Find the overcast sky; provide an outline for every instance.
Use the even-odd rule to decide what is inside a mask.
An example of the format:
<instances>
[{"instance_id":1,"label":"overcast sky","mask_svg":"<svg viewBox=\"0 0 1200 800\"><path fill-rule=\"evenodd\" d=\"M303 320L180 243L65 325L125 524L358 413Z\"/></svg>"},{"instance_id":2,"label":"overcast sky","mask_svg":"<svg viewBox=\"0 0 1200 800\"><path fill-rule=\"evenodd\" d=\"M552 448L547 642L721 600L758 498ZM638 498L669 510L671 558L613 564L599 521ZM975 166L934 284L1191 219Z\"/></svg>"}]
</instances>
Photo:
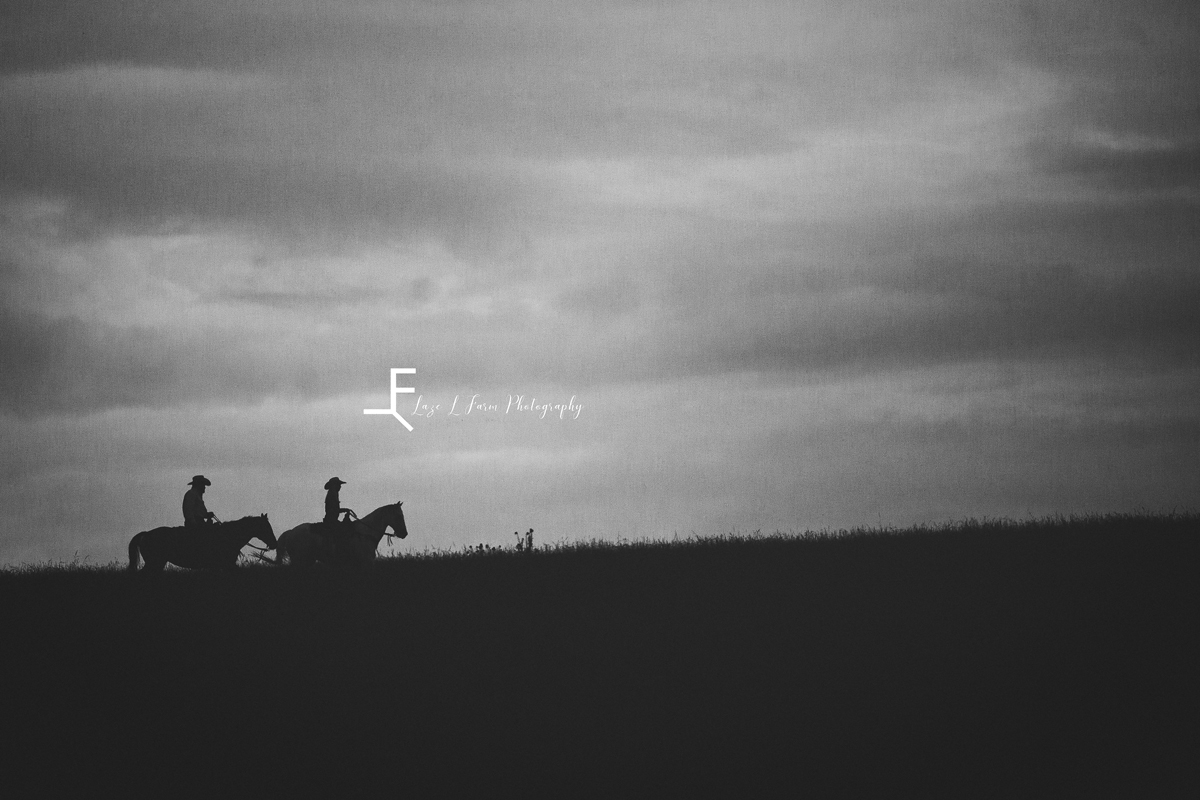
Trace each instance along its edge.
<instances>
[{"instance_id":1,"label":"overcast sky","mask_svg":"<svg viewBox=\"0 0 1200 800\"><path fill-rule=\"evenodd\" d=\"M0 563L79 557L117 559L134 532L182 521L180 503L192 474L209 476L208 507L225 520L268 511L277 533L322 515L325 480L343 478L342 503L362 512L403 499L411 536L397 550L515 541L512 531L534 528L537 541L746 532L1200 506L1200 215L1200 16L1192 2L335 2L50 2L6 3L0 13L0 501ZM388 406L389 368L415 367L399 407L414 429L362 409ZM515 396L571 410L509 409ZM450 416L474 395L497 408ZM411 414L420 395L432 416Z\"/></svg>"}]
</instances>

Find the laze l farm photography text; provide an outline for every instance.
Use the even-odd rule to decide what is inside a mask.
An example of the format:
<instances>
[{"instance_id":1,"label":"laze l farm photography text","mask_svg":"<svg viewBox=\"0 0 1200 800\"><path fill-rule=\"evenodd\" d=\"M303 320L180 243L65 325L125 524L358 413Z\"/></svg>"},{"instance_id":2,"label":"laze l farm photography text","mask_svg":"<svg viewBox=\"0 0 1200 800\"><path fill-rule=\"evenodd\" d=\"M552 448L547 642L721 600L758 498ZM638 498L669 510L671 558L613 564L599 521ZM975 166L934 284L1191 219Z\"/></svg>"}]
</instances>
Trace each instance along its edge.
<instances>
[{"instance_id":1,"label":"laze l farm photography text","mask_svg":"<svg viewBox=\"0 0 1200 800\"><path fill-rule=\"evenodd\" d=\"M574 394L566 402L543 399L534 395L518 394L509 394L501 396L489 396L473 393L469 394L456 394L448 400L439 401L419 394L412 409L413 416L428 418L439 416L465 418L470 417L479 418L486 417L493 418L505 416L528 417L540 419L578 420L584 407Z\"/></svg>"}]
</instances>

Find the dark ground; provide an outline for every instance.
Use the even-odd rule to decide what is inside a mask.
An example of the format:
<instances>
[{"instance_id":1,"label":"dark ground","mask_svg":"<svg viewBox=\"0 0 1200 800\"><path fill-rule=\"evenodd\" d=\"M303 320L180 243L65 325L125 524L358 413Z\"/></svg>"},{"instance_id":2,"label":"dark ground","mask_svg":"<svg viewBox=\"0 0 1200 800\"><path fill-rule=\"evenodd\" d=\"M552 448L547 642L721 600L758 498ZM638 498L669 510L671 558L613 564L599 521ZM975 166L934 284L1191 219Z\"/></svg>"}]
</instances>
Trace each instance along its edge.
<instances>
[{"instance_id":1,"label":"dark ground","mask_svg":"<svg viewBox=\"0 0 1200 800\"><path fill-rule=\"evenodd\" d=\"M781 789L794 796L1097 797L1194 797L1200 784L1200 682L1196 659L1200 602L1200 518L1193 516L1040 521L800 540L777 538L394 559L362 572L244 568L235 573L169 572L156 577L105 570L44 569L0 574L0 612L8 700L1 725L5 779L16 797L80 782L95 794L356 796L366 786L394 796L439 793L550 795L754 796Z\"/></svg>"}]
</instances>

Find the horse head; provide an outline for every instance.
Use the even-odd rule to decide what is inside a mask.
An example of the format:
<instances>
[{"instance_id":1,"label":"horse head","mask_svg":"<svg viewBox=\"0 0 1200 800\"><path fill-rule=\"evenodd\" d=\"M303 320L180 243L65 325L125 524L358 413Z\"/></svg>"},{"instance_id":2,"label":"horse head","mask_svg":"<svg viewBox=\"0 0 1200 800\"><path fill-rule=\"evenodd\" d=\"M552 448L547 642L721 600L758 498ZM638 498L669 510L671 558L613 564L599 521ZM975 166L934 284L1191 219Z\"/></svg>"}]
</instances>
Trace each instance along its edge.
<instances>
[{"instance_id":1,"label":"horse head","mask_svg":"<svg viewBox=\"0 0 1200 800\"><path fill-rule=\"evenodd\" d=\"M260 539L266 545L268 550L276 549L278 543L272 527L268 519L268 515L265 513L257 517L252 518L253 537Z\"/></svg>"},{"instance_id":2,"label":"horse head","mask_svg":"<svg viewBox=\"0 0 1200 800\"><path fill-rule=\"evenodd\" d=\"M398 501L391 506L394 512L390 518L389 523L395 535L402 539L406 538L408 534L401 506L403 501Z\"/></svg>"}]
</instances>

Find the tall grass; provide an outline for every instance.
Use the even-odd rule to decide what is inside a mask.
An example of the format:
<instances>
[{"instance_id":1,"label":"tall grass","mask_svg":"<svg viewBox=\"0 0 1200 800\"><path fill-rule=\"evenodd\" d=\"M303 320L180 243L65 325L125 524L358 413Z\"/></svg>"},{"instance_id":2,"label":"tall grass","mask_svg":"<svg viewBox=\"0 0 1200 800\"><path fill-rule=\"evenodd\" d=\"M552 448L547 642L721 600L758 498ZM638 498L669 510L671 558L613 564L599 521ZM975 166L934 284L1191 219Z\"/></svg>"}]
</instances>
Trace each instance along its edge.
<instances>
[{"instance_id":1,"label":"tall grass","mask_svg":"<svg viewBox=\"0 0 1200 800\"><path fill-rule=\"evenodd\" d=\"M24 566L0 571L0 603L10 695L3 717L7 739L32 746L37 757L9 762L42 766L42 780L57 778L62 754L107 753L104 763L136 763L172 784L229 793L219 777L234 769L243 781L267 780L271 793L294 790L340 795L366 777L407 793L419 776L446 788L567 794L752 794L781 786L795 794L875 796L1163 796L1191 771L1200 734L1195 647L1200 620L1200 517L1192 513L979 520L935 525L549 544L530 552L425 550L381 559L366 570L286 570L255 563L232 573L178 572L128 576L116 565L62 563Z\"/></svg>"}]
</instances>

